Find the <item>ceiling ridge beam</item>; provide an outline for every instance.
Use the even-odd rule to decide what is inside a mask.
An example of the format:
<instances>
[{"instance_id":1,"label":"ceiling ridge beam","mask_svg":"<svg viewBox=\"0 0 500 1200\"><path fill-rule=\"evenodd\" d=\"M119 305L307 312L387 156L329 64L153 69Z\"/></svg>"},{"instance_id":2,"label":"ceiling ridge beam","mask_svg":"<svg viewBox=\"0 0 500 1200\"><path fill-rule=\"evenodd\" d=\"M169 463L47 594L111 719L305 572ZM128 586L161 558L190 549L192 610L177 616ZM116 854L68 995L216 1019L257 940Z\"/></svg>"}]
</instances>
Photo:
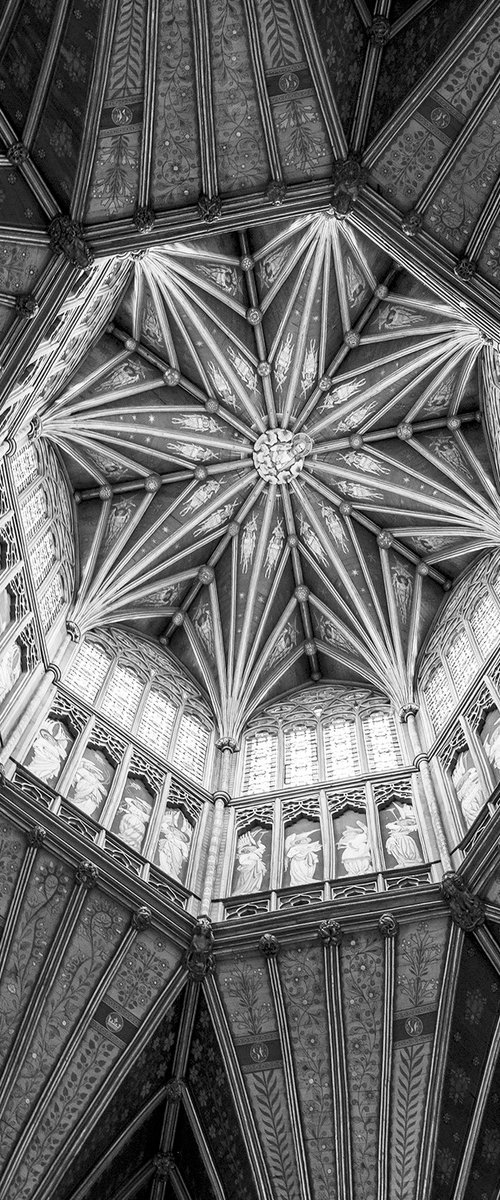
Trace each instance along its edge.
<instances>
[{"instance_id":1,"label":"ceiling ridge beam","mask_svg":"<svg viewBox=\"0 0 500 1200\"><path fill-rule=\"evenodd\" d=\"M390 27L388 19L388 15L392 0L377 0L374 11L372 25L368 31L369 37L363 67L363 71L356 99L356 105L350 133L351 151L360 152L363 148L370 121L385 46L390 38ZM377 19L381 30L380 37L371 32L377 28Z\"/></svg>"},{"instance_id":2,"label":"ceiling ridge beam","mask_svg":"<svg viewBox=\"0 0 500 1200\"><path fill-rule=\"evenodd\" d=\"M342 939L342 927L337 920L330 918L321 923L319 929L323 947L324 971L326 998L326 1009L328 1020L329 1062L333 1099L336 1136L334 1140L336 1160L338 1195L340 1200L353 1200L353 1185L351 1131L346 1045L342 999L340 947Z\"/></svg>"},{"instance_id":3,"label":"ceiling ridge beam","mask_svg":"<svg viewBox=\"0 0 500 1200\"><path fill-rule=\"evenodd\" d=\"M282 1051L286 1096L290 1114L292 1137L295 1154L300 1196L302 1200L313 1200L305 1144L305 1140L297 1086L292 1046L286 1011L283 987L278 964L279 950L279 942L273 934L265 934L260 943L260 947L266 958L270 985L276 1016L278 1033Z\"/></svg>"},{"instance_id":4,"label":"ceiling ridge beam","mask_svg":"<svg viewBox=\"0 0 500 1200\"><path fill-rule=\"evenodd\" d=\"M468 142L471 136L477 129L500 89L500 75L494 75L492 81L483 94L462 127L457 137L451 144L423 191L413 206L413 211L418 212L423 215L433 199L438 189L444 182L445 178L450 170L455 164Z\"/></svg>"},{"instance_id":5,"label":"ceiling ridge beam","mask_svg":"<svg viewBox=\"0 0 500 1200\"><path fill-rule=\"evenodd\" d=\"M226 1200L226 1195L209 1145L196 1110L196 1106L188 1088L186 1086L183 1093L183 1104L185 1113L196 1142L216 1200Z\"/></svg>"},{"instance_id":6,"label":"ceiling ridge beam","mask_svg":"<svg viewBox=\"0 0 500 1200\"><path fill-rule=\"evenodd\" d=\"M414 1200L429 1200L434 1163L437 1146L438 1125L451 1031L454 1004L460 963L465 937L463 930L452 921L450 932L446 960L444 966L439 1004L437 1014L421 1137L417 1179Z\"/></svg>"},{"instance_id":7,"label":"ceiling ridge beam","mask_svg":"<svg viewBox=\"0 0 500 1200\"><path fill-rule=\"evenodd\" d=\"M154 121L154 100L157 72L159 9L159 0L148 0L146 10L145 53L144 66L144 110L141 131L141 146L140 151L137 208L138 215L145 209L145 220L148 221L150 206L150 198Z\"/></svg>"},{"instance_id":8,"label":"ceiling ridge beam","mask_svg":"<svg viewBox=\"0 0 500 1200\"><path fill-rule=\"evenodd\" d=\"M310 71L317 100L319 104L334 157L344 157L348 150L347 140L338 110L328 71L324 62L318 38L308 5L301 0L290 0L290 5L293 12L304 48L306 60Z\"/></svg>"},{"instance_id":9,"label":"ceiling ridge beam","mask_svg":"<svg viewBox=\"0 0 500 1200\"><path fill-rule=\"evenodd\" d=\"M200 986L198 982L190 980L187 987L180 1022L172 1068L172 1074L170 1082L170 1094L168 1095L161 1137L160 1150L162 1154L173 1154L173 1146L176 1132L181 1101L186 1087L185 1080L200 990Z\"/></svg>"},{"instance_id":10,"label":"ceiling ridge beam","mask_svg":"<svg viewBox=\"0 0 500 1200\"><path fill-rule=\"evenodd\" d=\"M29 150L32 144L45 102L48 97L54 65L60 46L63 31L71 5L71 0L58 0L55 10L37 80L32 94L23 132L23 141Z\"/></svg>"},{"instance_id":11,"label":"ceiling ridge beam","mask_svg":"<svg viewBox=\"0 0 500 1200\"><path fill-rule=\"evenodd\" d=\"M253 1112L243 1080L241 1069L227 1022L227 1018L215 978L207 974L203 983L203 994L208 1008L219 1046L224 1062L241 1131L246 1147L259 1200L273 1200L274 1195L266 1162L264 1158Z\"/></svg>"},{"instance_id":12,"label":"ceiling ridge beam","mask_svg":"<svg viewBox=\"0 0 500 1200\"><path fill-rule=\"evenodd\" d=\"M4 926L1 931L0 952L0 979L3 978L6 965L10 952L18 920L21 912L26 890L29 882L39 847L44 844L45 830L40 826L35 825L28 832L28 842L20 869L10 901Z\"/></svg>"},{"instance_id":13,"label":"ceiling ridge beam","mask_svg":"<svg viewBox=\"0 0 500 1200\"><path fill-rule=\"evenodd\" d=\"M47 216L52 219L59 213L59 205L52 193L46 181L31 158L29 152L29 148L20 142L15 130L5 113L0 108L0 134L7 144L7 158L11 161L9 151L13 148L15 168L27 182L35 198Z\"/></svg>"},{"instance_id":14,"label":"ceiling ridge beam","mask_svg":"<svg viewBox=\"0 0 500 1200\"><path fill-rule=\"evenodd\" d=\"M82 138L80 155L78 159L70 205L70 213L73 220L80 222L84 218L88 192L97 146L102 108L113 46L113 41L120 0L106 0L101 6L101 13L87 96L87 101L83 127L86 135Z\"/></svg>"},{"instance_id":15,"label":"ceiling ridge beam","mask_svg":"<svg viewBox=\"0 0 500 1200\"><path fill-rule=\"evenodd\" d=\"M265 67L261 46L261 38L257 13L257 6L261 0L244 0L244 6L248 37L249 51L255 83L257 98L271 174L271 183L283 183L283 172L279 149L266 80Z\"/></svg>"},{"instance_id":16,"label":"ceiling ridge beam","mask_svg":"<svg viewBox=\"0 0 500 1200\"><path fill-rule=\"evenodd\" d=\"M201 164L202 197L208 202L218 196L217 151L210 54L211 50L210 29L207 0L190 0L191 19L194 55L197 110Z\"/></svg>"},{"instance_id":17,"label":"ceiling ridge beam","mask_svg":"<svg viewBox=\"0 0 500 1200\"><path fill-rule=\"evenodd\" d=\"M380 1078L380 1092L377 1194L377 1200L389 1200L389 1144L391 1101L393 1035L396 965L396 945L399 928L398 922L390 912L379 917L379 929L384 941L384 967L381 1059Z\"/></svg>"}]
</instances>

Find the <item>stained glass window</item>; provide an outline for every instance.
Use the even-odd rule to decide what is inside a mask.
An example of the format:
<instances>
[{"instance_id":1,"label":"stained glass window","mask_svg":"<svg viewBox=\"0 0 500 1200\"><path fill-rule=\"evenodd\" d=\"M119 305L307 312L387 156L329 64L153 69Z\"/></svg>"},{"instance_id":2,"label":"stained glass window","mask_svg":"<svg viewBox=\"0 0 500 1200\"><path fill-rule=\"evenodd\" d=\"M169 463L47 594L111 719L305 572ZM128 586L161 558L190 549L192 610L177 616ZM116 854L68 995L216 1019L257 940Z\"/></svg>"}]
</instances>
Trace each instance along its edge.
<instances>
[{"instance_id":1,"label":"stained glass window","mask_svg":"<svg viewBox=\"0 0 500 1200\"><path fill-rule=\"evenodd\" d=\"M48 503L45 491L40 483L30 494L21 499L21 511L22 519L26 534L30 538L44 522L48 514Z\"/></svg>"},{"instance_id":2,"label":"stained glass window","mask_svg":"<svg viewBox=\"0 0 500 1200\"><path fill-rule=\"evenodd\" d=\"M12 473L15 485L18 491L22 491L37 477L39 464L37 451L33 443L28 442L16 453L12 460Z\"/></svg>"},{"instance_id":3,"label":"stained glass window","mask_svg":"<svg viewBox=\"0 0 500 1200\"><path fill-rule=\"evenodd\" d=\"M471 611L469 618L472 629L479 646L484 653L488 654L500 640L500 613L497 605L489 593L485 593Z\"/></svg>"},{"instance_id":4,"label":"stained glass window","mask_svg":"<svg viewBox=\"0 0 500 1200\"><path fill-rule=\"evenodd\" d=\"M51 530L47 530L35 543L32 547L31 552L31 559L36 586L39 586L48 573L55 560L56 552L54 537Z\"/></svg>"},{"instance_id":5,"label":"stained glass window","mask_svg":"<svg viewBox=\"0 0 500 1200\"><path fill-rule=\"evenodd\" d=\"M465 631L461 630L455 637L447 649L446 657L452 678L458 694L462 695L466 690L469 683L476 673L477 665L473 652Z\"/></svg>"},{"instance_id":6,"label":"stained glass window","mask_svg":"<svg viewBox=\"0 0 500 1200\"><path fill-rule=\"evenodd\" d=\"M96 644L83 642L72 665L67 678L68 687L73 690L84 699L93 702L103 682L110 664L108 656Z\"/></svg>"},{"instance_id":7,"label":"stained glass window","mask_svg":"<svg viewBox=\"0 0 500 1200\"><path fill-rule=\"evenodd\" d=\"M109 684L106 689L102 704L102 711L124 728L130 729L132 725L143 689L143 684L135 673L117 665L114 670Z\"/></svg>"},{"instance_id":8,"label":"stained glass window","mask_svg":"<svg viewBox=\"0 0 500 1200\"><path fill-rule=\"evenodd\" d=\"M445 670L442 666L438 666L431 675L424 689L424 694L429 715L436 730L440 729L445 723L454 708L454 700L451 694Z\"/></svg>"},{"instance_id":9,"label":"stained glass window","mask_svg":"<svg viewBox=\"0 0 500 1200\"><path fill-rule=\"evenodd\" d=\"M21 652L18 644L15 642L10 644L0 657L0 702L3 701L13 688L14 684L21 674Z\"/></svg>"},{"instance_id":10,"label":"stained glass window","mask_svg":"<svg viewBox=\"0 0 500 1200\"><path fill-rule=\"evenodd\" d=\"M140 722L138 736L161 755L167 756L175 717L177 709L166 696L152 688L148 696Z\"/></svg>"},{"instance_id":11,"label":"stained glass window","mask_svg":"<svg viewBox=\"0 0 500 1200\"><path fill-rule=\"evenodd\" d=\"M209 739L209 735L206 729L192 716L185 714L181 720L172 762L192 778L202 780Z\"/></svg>"},{"instance_id":12,"label":"stained glass window","mask_svg":"<svg viewBox=\"0 0 500 1200\"><path fill-rule=\"evenodd\" d=\"M45 592L40 596L39 603L40 613L44 629L47 630L53 623L64 604L64 585L61 577L58 573L54 578Z\"/></svg>"},{"instance_id":13,"label":"stained glass window","mask_svg":"<svg viewBox=\"0 0 500 1200\"><path fill-rule=\"evenodd\" d=\"M368 761L370 770L379 771L391 770L403 764L393 717L390 712L382 710L371 714L363 719L363 724Z\"/></svg>"},{"instance_id":14,"label":"stained glass window","mask_svg":"<svg viewBox=\"0 0 500 1200\"><path fill-rule=\"evenodd\" d=\"M297 725L285 732L285 773L284 784L290 786L297 786L309 784L318 780L318 762L316 729L310 726L302 725Z\"/></svg>"},{"instance_id":15,"label":"stained glass window","mask_svg":"<svg viewBox=\"0 0 500 1200\"><path fill-rule=\"evenodd\" d=\"M277 752L278 742L277 735L264 730L257 732L249 737L246 743L243 776L243 785L242 789L245 794L256 794L269 791L277 787Z\"/></svg>"},{"instance_id":16,"label":"stained glass window","mask_svg":"<svg viewBox=\"0 0 500 1200\"><path fill-rule=\"evenodd\" d=\"M336 718L328 725L324 727L323 734L324 740L327 778L344 778L359 773L360 765L355 722L342 718Z\"/></svg>"}]
</instances>

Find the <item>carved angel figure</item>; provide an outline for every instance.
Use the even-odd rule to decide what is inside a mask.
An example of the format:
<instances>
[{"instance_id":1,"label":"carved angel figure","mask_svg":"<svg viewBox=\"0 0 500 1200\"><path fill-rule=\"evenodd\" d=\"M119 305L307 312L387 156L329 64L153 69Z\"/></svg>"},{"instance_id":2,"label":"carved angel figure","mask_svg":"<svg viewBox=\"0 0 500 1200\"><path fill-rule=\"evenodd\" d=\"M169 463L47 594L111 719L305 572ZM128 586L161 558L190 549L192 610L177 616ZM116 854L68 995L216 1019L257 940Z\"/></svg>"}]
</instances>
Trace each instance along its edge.
<instances>
[{"instance_id":1,"label":"carved angel figure","mask_svg":"<svg viewBox=\"0 0 500 1200\"><path fill-rule=\"evenodd\" d=\"M496 723L484 741L484 747L489 760L496 769L500 770L500 716Z\"/></svg>"},{"instance_id":2,"label":"carved angel figure","mask_svg":"<svg viewBox=\"0 0 500 1200\"><path fill-rule=\"evenodd\" d=\"M292 833L286 838L285 847L285 863L289 866L290 876L290 886L296 886L311 882L314 878L316 867L319 860L319 854L321 850L321 840L309 841L315 834L314 830Z\"/></svg>"},{"instance_id":3,"label":"carved angel figure","mask_svg":"<svg viewBox=\"0 0 500 1200\"><path fill-rule=\"evenodd\" d=\"M406 806L394 804L399 814L396 819L388 823L387 828L391 831L386 844L387 853L396 859L396 863L400 867L412 866L422 861L417 844L411 833L417 831L417 825L412 810Z\"/></svg>"},{"instance_id":4,"label":"carved angel figure","mask_svg":"<svg viewBox=\"0 0 500 1200\"><path fill-rule=\"evenodd\" d=\"M123 812L119 825L119 836L133 849L140 852L152 806L138 795L130 794L124 796L121 802L119 811ZM129 783L128 787L133 789L134 783Z\"/></svg>"},{"instance_id":5,"label":"carved angel figure","mask_svg":"<svg viewBox=\"0 0 500 1200\"><path fill-rule=\"evenodd\" d=\"M188 858L191 829L188 822L181 812L167 809L162 821L158 846L159 863L163 871L179 880L184 862Z\"/></svg>"},{"instance_id":6,"label":"carved angel figure","mask_svg":"<svg viewBox=\"0 0 500 1200\"><path fill-rule=\"evenodd\" d=\"M465 820L468 826L472 825L476 817L481 810L485 801L482 787L476 767L472 765L467 768L465 755L460 755L452 775L452 779Z\"/></svg>"},{"instance_id":7,"label":"carved angel figure","mask_svg":"<svg viewBox=\"0 0 500 1200\"><path fill-rule=\"evenodd\" d=\"M106 782L103 773L97 765L89 759L83 758L76 771L73 783L73 793L70 797L73 803L79 807L82 812L89 816L93 815L96 809L106 796Z\"/></svg>"},{"instance_id":8,"label":"carved angel figure","mask_svg":"<svg viewBox=\"0 0 500 1200\"><path fill-rule=\"evenodd\" d=\"M337 843L337 848L343 848L341 860L348 875L360 875L369 872L372 866L367 825L358 819L355 826L351 825L346 827L341 837Z\"/></svg>"},{"instance_id":9,"label":"carved angel figure","mask_svg":"<svg viewBox=\"0 0 500 1200\"><path fill-rule=\"evenodd\" d=\"M58 775L60 767L65 757L68 738L65 730L60 722L47 719L39 731L33 743L34 756L29 764L29 768L33 774L43 781L47 781Z\"/></svg>"},{"instance_id":10,"label":"carved angel figure","mask_svg":"<svg viewBox=\"0 0 500 1200\"><path fill-rule=\"evenodd\" d=\"M260 890L267 868L263 860L265 845L261 838L262 831L260 828L242 834L238 840L237 855L237 868L238 874L234 894L246 894Z\"/></svg>"}]
</instances>

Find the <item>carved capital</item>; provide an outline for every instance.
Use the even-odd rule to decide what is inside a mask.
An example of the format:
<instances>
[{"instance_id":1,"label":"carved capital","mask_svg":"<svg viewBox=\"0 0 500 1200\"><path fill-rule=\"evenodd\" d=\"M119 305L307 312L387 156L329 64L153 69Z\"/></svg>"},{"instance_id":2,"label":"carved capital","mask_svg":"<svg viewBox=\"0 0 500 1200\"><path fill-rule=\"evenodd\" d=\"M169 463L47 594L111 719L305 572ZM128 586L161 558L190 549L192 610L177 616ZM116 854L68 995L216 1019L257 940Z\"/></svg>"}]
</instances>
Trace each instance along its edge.
<instances>
[{"instance_id":1,"label":"carved capital","mask_svg":"<svg viewBox=\"0 0 500 1200\"><path fill-rule=\"evenodd\" d=\"M32 295L25 295L23 296L17 296L15 302L16 313L26 321L32 321L39 311L39 304Z\"/></svg>"},{"instance_id":2,"label":"carved capital","mask_svg":"<svg viewBox=\"0 0 500 1200\"><path fill-rule=\"evenodd\" d=\"M153 230L155 222L155 214L153 209L149 206L145 206L136 208L133 219L135 227L139 233L143 234L151 232Z\"/></svg>"},{"instance_id":3,"label":"carved capital","mask_svg":"<svg viewBox=\"0 0 500 1200\"><path fill-rule=\"evenodd\" d=\"M221 751L229 751L233 753L237 752L238 748L238 742L233 738L227 736L219 739L216 744L216 748Z\"/></svg>"},{"instance_id":4,"label":"carved capital","mask_svg":"<svg viewBox=\"0 0 500 1200\"><path fill-rule=\"evenodd\" d=\"M42 427L41 418L36 414L31 420L27 431L28 441L34 441L40 436Z\"/></svg>"},{"instance_id":5,"label":"carved capital","mask_svg":"<svg viewBox=\"0 0 500 1200\"><path fill-rule=\"evenodd\" d=\"M381 915L378 923L380 932L384 938L395 938L398 932L399 924L395 917L390 913L386 912Z\"/></svg>"},{"instance_id":6,"label":"carved capital","mask_svg":"<svg viewBox=\"0 0 500 1200\"><path fill-rule=\"evenodd\" d=\"M443 877L441 884L441 893L443 898L448 905L454 922L465 931L469 932L482 925L485 919L485 906L483 901L479 896L475 896L468 888L462 877L457 872L447 872Z\"/></svg>"},{"instance_id":7,"label":"carved capital","mask_svg":"<svg viewBox=\"0 0 500 1200\"><path fill-rule=\"evenodd\" d=\"M340 945L343 937L343 931L342 927L338 921L333 919L329 919L320 923L319 930L319 935L322 941L326 945Z\"/></svg>"},{"instance_id":8,"label":"carved capital","mask_svg":"<svg viewBox=\"0 0 500 1200\"><path fill-rule=\"evenodd\" d=\"M274 957L278 955L280 947L278 939L273 934L267 933L259 939L259 950L267 957Z\"/></svg>"},{"instance_id":9,"label":"carved capital","mask_svg":"<svg viewBox=\"0 0 500 1200\"><path fill-rule=\"evenodd\" d=\"M78 643L81 641L81 632L79 628L76 623L70 620L67 620L66 625L66 629L68 634L70 638L73 642Z\"/></svg>"},{"instance_id":10,"label":"carved capital","mask_svg":"<svg viewBox=\"0 0 500 1200\"><path fill-rule=\"evenodd\" d=\"M409 717L411 716L415 717L419 710L419 705L412 703L402 706L399 713L399 718L400 722L404 724L407 723Z\"/></svg>"},{"instance_id":11,"label":"carved capital","mask_svg":"<svg viewBox=\"0 0 500 1200\"><path fill-rule=\"evenodd\" d=\"M131 923L133 928L138 932L140 932L151 926L152 922L152 911L146 906L142 906L132 915L132 919Z\"/></svg>"},{"instance_id":12,"label":"carved capital","mask_svg":"<svg viewBox=\"0 0 500 1200\"><path fill-rule=\"evenodd\" d=\"M198 201L198 212L201 218L207 223L211 223L220 217L222 212L222 201L219 195L211 197L205 194L201 194Z\"/></svg>"},{"instance_id":13,"label":"carved capital","mask_svg":"<svg viewBox=\"0 0 500 1200\"><path fill-rule=\"evenodd\" d=\"M31 829L29 830L27 839L28 841L28 845L34 847L40 847L44 844L47 834L46 829L40 825L36 825Z\"/></svg>"},{"instance_id":14,"label":"carved capital","mask_svg":"<svg viewBox=\"0 0 500 1200\"><path fill-rule=\"evenodd\" d=\"M215 966L213 950L214 940L211 922L207 916L201 916L197 921L194 928L190 946L186 953L185 962L190 978L197 982L201 982L208 974L213 973Z\"/></svg>"},{"instance_id":15,"label":"carved capital","mask_svg":"<svg viewBox=\"0 0 500 1200\"><path fill-rule=\"evenodd\" d=\"M96 865L84 859L78 866L75 873L75 879L78 884L89 889L95 885L99 877L99 871Z\"/></svg>"},{"instance_id":16,"label":"carved capital","mask_svg":"<svg viewBox=\"0 0 500 1200\"><path fill-rule=\"evenodd\" d=\"M271 180L266 190L266 200L275 206L280 206L283 204L286 197L286 186L282 180Z\"/></svg>"},{"instance_id":17,"label":"carved capital","mask_svg":"<svg viewBox=\"0 0 500 1200\"><path fill-rule=\"evenodd\" d=\"M213 794L214 803L221 800L225 808L230 804L231 800L231 796L227 791L221 790L216 790Z\"/></svg>"},{"instance_id":18,"label":"carved capital","mask_svg":"<svg viewBox=\"0 0 500 1200\"><path fill-rule=\"evenodd\" d=\"M91 266L94 260L92 252L85 240L83 226L66 215L61 215L54 218L50 223L48 229L51 247L54 253L62 253L70 264L86 270Z\"/></svg>"}]
</instances>

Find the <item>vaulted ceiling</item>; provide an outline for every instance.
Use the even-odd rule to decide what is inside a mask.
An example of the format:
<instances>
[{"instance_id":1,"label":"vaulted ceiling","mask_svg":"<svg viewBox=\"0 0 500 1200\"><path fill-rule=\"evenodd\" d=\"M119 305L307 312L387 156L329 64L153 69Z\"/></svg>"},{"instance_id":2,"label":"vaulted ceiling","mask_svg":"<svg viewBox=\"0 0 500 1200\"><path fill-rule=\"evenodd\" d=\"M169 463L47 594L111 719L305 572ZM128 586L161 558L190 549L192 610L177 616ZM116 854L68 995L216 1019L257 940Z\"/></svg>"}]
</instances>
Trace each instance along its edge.
<instances>
[{"instance_id":1,"label":"vaulted ceiling","mask_svg":"<svg viewBox=\"0 0 500 1200\"><path fill-rule=\"evenodd\" d=\"M318 678L369 680L402 705L412 699L418 653L454 579L499 541L500 153L498 139L500 16L492 0L125 0L6 0L0 18L0 387L2 439L45 438L58 451L74 492L79 558L70 616L82 632L117 621L159 640L198 677L224 734L235 737L259 702ZM486 902L487 926L472 939L451 925L436 889L388 907L400 922L395 939L371 902L297 919L270 918L281 945L276 963L256 949L264 924L216 930L216 973L202 985L189 983L184 963L193 921L158 901L153 931L129 923L143 892L116 873L103 890L92 875L76 878L77 848L51 822L46 844L26 844L30 800L13 821L11 796L4 824L2 1102L6 1198L186 1200L266 1197L427 1200L498 1200L498 867L492 839L476 881ZM317 926L330 916L342 924L342 940L322 944Z\"/></svg>"}]
</instances>

